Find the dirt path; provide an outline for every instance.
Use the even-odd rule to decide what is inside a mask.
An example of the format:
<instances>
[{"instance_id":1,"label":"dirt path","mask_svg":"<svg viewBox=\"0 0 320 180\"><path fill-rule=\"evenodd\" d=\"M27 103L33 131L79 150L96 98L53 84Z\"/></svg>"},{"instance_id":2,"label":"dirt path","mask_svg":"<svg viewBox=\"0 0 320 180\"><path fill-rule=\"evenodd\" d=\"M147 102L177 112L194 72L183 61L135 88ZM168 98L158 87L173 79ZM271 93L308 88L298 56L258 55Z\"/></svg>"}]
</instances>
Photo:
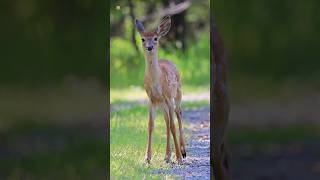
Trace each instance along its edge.
<instances>
[{"instance_id":1,"label":"dirt path","mask_svg":"<svg viewBox=\"0 0 320 180\"><path fill-rule=\"evenodd\" d=\"M204 108L196 109L192 110L188 110L184 111L185 128L188 134L187 145L186 150L187 148L187 156L184 160L184 164L180 166L176 165L172 165L172 168L167 170L157 170L153 173L160 174L164 174L171 175L179 179L202 179L200 180L210 179L210 127L209 106ZM174 156L171 157L174 158Z\"/></svg>"}]
</instances>

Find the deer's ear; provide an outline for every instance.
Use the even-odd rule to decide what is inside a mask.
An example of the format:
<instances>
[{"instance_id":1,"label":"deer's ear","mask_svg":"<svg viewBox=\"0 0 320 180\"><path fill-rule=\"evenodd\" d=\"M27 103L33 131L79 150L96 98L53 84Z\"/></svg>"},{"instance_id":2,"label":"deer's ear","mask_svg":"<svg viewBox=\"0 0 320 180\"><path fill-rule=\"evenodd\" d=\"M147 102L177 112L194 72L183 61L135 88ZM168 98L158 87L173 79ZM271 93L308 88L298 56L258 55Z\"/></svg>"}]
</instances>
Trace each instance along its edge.
<instances>
[{"instance_id":1,"label":"deer's ear","mask_svg":"<svg viewBox=\"0 0 320 180\"><path fill-rule=\"evenodd\" d=\"M168 15L164 17L161 21L157 29L157 34L160 36L164 36L169 32L171 25L171 17Z\"/></svg>"},{"instance_id":2,"label":"deer's ear","mask_svg":"<svg viewBox=\"0 0 320 180\"><path fill-rule=\"evenodd\" d=\"M144 27L142 23L138 20L136 18L135 23L137 30L138 28L139 33L145 32L144 31Z\"/></svg>"}]
</instances>

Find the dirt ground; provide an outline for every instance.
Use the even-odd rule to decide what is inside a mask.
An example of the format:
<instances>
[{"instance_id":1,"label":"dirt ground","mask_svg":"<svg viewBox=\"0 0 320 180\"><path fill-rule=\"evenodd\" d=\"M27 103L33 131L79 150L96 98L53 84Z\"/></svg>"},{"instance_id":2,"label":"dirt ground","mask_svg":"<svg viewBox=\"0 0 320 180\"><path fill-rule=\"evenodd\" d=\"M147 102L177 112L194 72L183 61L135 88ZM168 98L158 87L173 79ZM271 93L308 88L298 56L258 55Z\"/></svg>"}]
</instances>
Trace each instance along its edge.
<instances>
[{"instance_id":1,"label":"dirt ground","mask_svg":"<svg viewBox=\"0 0 320 180\"><path fill-rule=\"evenodd\" d=\"M241 136L237 133L239 129L245 129L249 127L255 132L250 136L242 139L236 143L229 143L232 156L232 170L234 179L241 180L320 180L320 140L319 133L315 129L319 129L320 111L319 112L320 99L319 95L312 95L305 97L287 98L290 100L282 100L280 99L275 102L271 100L257 103L248 101L240 104L232 103L228 134L234 137ZM251 139L259 139L258 142L252 143ZM264 133L259 132L264 131Z\"/></svg>"},{"instance_id":2,"label":"dirt ground","mask_svg":"<svg viewBox=\"0 0 320 180\"><path fill-rule=\"evenodd\" d=\"M180 166L176 165L172 165L172 168L168 170L157 170L153 173L160 174L164 174L171 175L179 179L197 179L201 180L210 179L210 126L209 107L205 107L203 108L184 111L185 128L187 128L187 132L189 136L186 149L187 153L187 157L184 160L183 165Z\"/></svg>"}]
</instances>

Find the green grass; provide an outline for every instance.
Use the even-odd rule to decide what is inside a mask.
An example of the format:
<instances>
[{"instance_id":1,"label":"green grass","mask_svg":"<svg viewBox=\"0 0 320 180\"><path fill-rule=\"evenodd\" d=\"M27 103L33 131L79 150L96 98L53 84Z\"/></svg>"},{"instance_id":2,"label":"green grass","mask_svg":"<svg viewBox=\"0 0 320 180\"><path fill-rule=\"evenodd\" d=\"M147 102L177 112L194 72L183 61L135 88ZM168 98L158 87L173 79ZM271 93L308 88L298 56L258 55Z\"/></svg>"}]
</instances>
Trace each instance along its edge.
<instances>
[{"instance_id":1,"label":"green grass","mask_svg":"<svg viewBox=\"0 0 320 180\"><path fill-rule=\"evenodd\" d=\"M142 106L136 106L130 109L120 111L111 113L111 118L110 157L111 179L124 178L133 179L131 178L140 179L144 178L161 179L166 178L170 179L175 177L164 175L157 175L151 174L152 170L170 168L170 166L164 162L166 137L165 125L162 113L160 113L158 109L155 125L152 148L153 150L151 165L147 167L144 163L144 158L147 142L147 134L148 114L147 105ZM195 108L206 106L208 106L208 101L201 101L197 102L187 103L182 104L184 109ZM175 160L175 156L172 152L172 159Z\"/></svg>"}]
</instances>

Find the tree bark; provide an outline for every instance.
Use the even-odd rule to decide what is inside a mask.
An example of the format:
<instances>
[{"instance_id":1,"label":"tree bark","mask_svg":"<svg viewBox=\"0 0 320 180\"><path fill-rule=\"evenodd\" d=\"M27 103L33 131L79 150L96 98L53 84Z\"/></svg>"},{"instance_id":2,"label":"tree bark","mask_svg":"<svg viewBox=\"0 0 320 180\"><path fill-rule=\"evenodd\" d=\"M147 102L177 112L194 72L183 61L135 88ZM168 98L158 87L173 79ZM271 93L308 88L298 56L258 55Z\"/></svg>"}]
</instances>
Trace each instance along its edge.
<instances>
[{"instance_id":1,"label":"tree bark","mask_svg":"<svg viewBox=\"0 0 320 180\"><path fill-rule=\"evenodd\" d=\"M211 94L210 104L212 105L211 110L211 120L212 128L210 129L211 137L210 145L211 149L211 166L213 174L215 180L231 180L230 161L230 155L227 149L225 141L226 141L226 134L228 122L230 107L229 96L227 88L227 81L226 77L227 71L225 51L221 37L217 30L213 15L212 13L210 18L211 24L210 32L211 58L211 90L210 94Z\"/></svg>"},{"instance_id":2,"label":"tree bark","mask_svg":"<svg viewBox=\"0 0 320 180\"><path fill-rule=\"evenodd\" d=\"M138 48L135 36L136 30L135 25L135 21L134 6L132 2L132 0L128 0L129 6L129 12L131 20L132 25L131 36L131 40L132 44L134 47L137 53L139 53L139 48Z\"/></svg>"}]
</instances>

